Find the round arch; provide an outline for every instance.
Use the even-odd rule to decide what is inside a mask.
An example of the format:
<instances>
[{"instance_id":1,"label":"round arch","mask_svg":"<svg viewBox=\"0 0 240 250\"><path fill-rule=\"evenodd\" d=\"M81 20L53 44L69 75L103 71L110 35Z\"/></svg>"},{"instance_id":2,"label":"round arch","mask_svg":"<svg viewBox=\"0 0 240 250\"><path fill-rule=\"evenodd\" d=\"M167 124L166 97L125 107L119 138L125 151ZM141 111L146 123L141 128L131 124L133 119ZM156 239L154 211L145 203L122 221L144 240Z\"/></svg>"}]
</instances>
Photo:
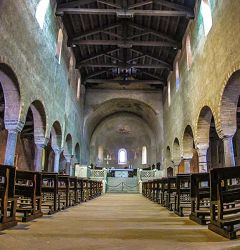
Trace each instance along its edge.
<instances>
[{"instance_id":1,"label":"round arch","mask_svg":"<svg viewBox=\"0 0 240 250\"><path fill-rule=\"evenodd\" d=\"M235 134L237 126L237 114L236 116L237 111L240 93L240 70L238 70L233 73L232 74L226 83L226 84L223 90L220 102L220 108L219 112L220 116L221 134L221 136L232 136Z\"/></svg>"},{"instance_id":2,"label":"round arch","mask_svg":"<svg viewBox=\"0 0 240 250\"><path fill-rule=\"evenodd\" d=\"M71 151L73 150L72 143L72 137L70 133L68 134L67 135L65 140L64 151L64 155L72 155L73 152Z\"/></svg>"},{"instance_id":3,"label":"round arch","mask_svg":"<svg viewBox=\"0 0 240 250\"><path fill-rule=\"evenodd\" d=\"M0 63L0 83L3 91L4 97L4 102L5 106L4 111L4 116L5 126L8 125L8 121L12 123L14 121L18 121L20 117L21 98L20 93L19 83L17 78L13 70L8 65L4 63Z\"/></svg>"},{"instance_id":4,"label":"round arch","mask_svg":"<svg viewBox=\"0 0 240 250\"><path fill-rule=\"evenodd\" d=\"M175 165L178 165L180 163L181 159L180 146L179 139L177 138L175 138L173 144L173 149L172 160L173 160Z\"/></svg>"},{"instance_id":5,"label":"round arch","mask_svg":"<svg viewBox=\"0 0 240 250\"><path fill-rule=\"evenodd\" d=\"M75 148L75 156L77 163L80 163L80 144L78 143L76 143Z\"/></svg>"},{"instance_id":6,"label":"round arch","mask_svg":"<svg viewBox=\"0 0 240 250\"><path fill-rule=\"evenodd\" d=\"M182 143L183 147L183 158L186 159L191 159L193 155L194 143L193 131L190 125L187 125L184 131Z\"/></svg>"},{"instance_id":7,"label":"round arch","mask_svg":"<svg viewBox=\"0 0 240 250\"><path fill-rule=\"evenodd\" d=\"M50 133L51 135L51 146L53 147L57 146L55 147L61 148L62 142L62 130L61 125L59 121L55 121L52 126L51 129Z\"/></svg>"}]
</instances>

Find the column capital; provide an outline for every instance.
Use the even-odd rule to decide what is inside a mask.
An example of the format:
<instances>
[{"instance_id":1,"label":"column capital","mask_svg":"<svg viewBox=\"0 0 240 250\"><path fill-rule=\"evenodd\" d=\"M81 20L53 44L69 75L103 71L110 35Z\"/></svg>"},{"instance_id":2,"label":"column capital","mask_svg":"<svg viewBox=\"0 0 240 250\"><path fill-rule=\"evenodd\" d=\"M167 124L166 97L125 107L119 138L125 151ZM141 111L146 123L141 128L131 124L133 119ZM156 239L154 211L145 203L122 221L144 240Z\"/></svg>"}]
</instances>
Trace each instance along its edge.
<instances>
[{"instance_id":1,"label":"column capital","mask_svg":"<svg viewBox=\"0 0 240 250\"><path fill-rule=\"evenodd\" d=\"M44 147L42 148L46 147L49 141L49 138L42 136L34 136L34 141L36 145L36 146L40 147Z\"/></svg>"},{"instance_id":2,"label":"column capital","mask_svg":"<svg viewBox=\"0 0 240 250\"><path fill-rule=\"evenodd\" d=\"M19 120L14 120L6 119L5 121L4 119L5 128L9 131L13 133L17 133L22 131L23 128L25 123Z\"/></svg>"},{"instance_id":3,"label":"column capital","mask_svg":"<svg viewBox=\"0 0 240 250\"><path fill-rule=\"evenodd\" d=\"M64 156L67 162L70 163L72 158L73 158L73 155L68 155L70 154L65 155L64 153Z\"/></svg>"},{"instance_id":4,"label":"column capital","mask_svg":"<svg viewBox=\"0 0 240 250\"><path fill-rule=\"evenodd\" d=\"M228 140L232 140L232 139L234 135L224 135L222 138L222 140L226 140L224 141Z\"/></svg>"},{"instance_id":5,"label":"column capital","mask_svg":"<svg viewBox=\"0 0 240 250\"><path fill-rule=\"evenodd\" d=\"M63 148L58 146L59 145L51 145L52 150L56 153L54 154L59 153L60 154L63 150Z\"/></svg>"}]
</instances>

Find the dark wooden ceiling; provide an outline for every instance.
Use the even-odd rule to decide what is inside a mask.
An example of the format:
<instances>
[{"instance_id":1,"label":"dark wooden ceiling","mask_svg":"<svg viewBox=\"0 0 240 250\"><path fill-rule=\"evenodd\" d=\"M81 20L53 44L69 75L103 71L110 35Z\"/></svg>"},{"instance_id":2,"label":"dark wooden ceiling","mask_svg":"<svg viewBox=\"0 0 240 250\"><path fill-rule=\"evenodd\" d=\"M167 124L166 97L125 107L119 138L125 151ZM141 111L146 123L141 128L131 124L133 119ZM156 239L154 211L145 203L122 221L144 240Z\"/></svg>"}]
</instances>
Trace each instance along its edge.
<instances>
[{"instance_id":1,"label":"dark wooden ceiling","mask_svg":"<svg viewBox=\"0 0 240 250\"><path fill-rule=\"evenodd\" d=\"M88 87L108 88L125 86L136 86L144 88L161 88L167 81L168 74L173 69L173 62L178 50L181 49L181 42L189 21L194 15L194 7L197 0L76 0L57 0L57 4L56 15L62 16L63 21L68 33L69 40L68 45L73 48L77 61L76 66L80 71L83 83Z\"/></svg>"}]
</instances>

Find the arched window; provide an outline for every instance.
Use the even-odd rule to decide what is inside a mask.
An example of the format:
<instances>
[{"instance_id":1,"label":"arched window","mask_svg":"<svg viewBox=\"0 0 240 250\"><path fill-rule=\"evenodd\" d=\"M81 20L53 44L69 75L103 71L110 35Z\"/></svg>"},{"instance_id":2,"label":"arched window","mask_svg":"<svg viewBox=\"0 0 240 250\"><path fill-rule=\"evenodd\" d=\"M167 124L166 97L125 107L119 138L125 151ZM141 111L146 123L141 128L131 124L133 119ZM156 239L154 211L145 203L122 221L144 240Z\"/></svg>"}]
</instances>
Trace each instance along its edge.
<instances>
[{"instance_id":1,"label":"arched window","mask_svg":"<svg viewBox=\"0 0 240 250\"><path fill-rule=\"evenodd\" d=\"M69 70L68 74L69 78L69 82L71 82L72 78L73 71L74 67L74 61L73 56L71 56L69 62Z\"/></svg>"},{"instance_id":2,"label":"arched window","mask_svg":"<svg viewBox=\"0 0 240 250\"><path fill-rule=\"evenodd\" d=\"M77 100L81 99L80 98L81 90L81 77L79 77L77 83Z\"/></svg>"},{"instance_id":3,"label":"arched window","mask_svg":"<svg viewBox=\"0 0 240 250\"><path fill-rule=\"evenodd\" d=\"M192 63L192 54L191 45L190 36L188 35L186 39L186 50L187 66L188 71L191 67Z\"/></svg>"},{"instance_id":4,"label":"arched window","mask_svg":"<svg viewBox=\"0 0 240 250\"><path fill-rule=\"evenodd\" d=\"M103 162L103 148L104 147L100 146L98 148L98 161Z\"/></svg>"},{"instance_id":5,"label":"arched window","mask_svg":"<svg viewBox=\"0 0 240 250\"><path fill-rule=\"evenodd\" d=\"M56 57L58 61L59 65L61 61L62 46L63 42L63 32L61 28L60 28L58 33L58 37L56 51Z\"/></svg>"},{"instance_id":6,"label":"arched window","mask_svg":"<svg viewBox=\"0 0 240 250\"><path fill-rule=\"evenodd\" d=\"M201 13L203 18L203 22L205 35L206 37L209 32L212 26L212 18L211 9L210 5L209 0L202 0L201 5Z\"/></svg>"},{"instance_id":7,"label":"arched window","mask_svg":"<svg viewBox=\"0 0 240 250\"><path fill-rule=\"evenodd\" d=\"M127 153L126 149L122 149L124 148L120 149L119 148L118 155L118 164L127 164Z\"/></svg>"},{"instance_id":8,"label":"arched window","mask_svg":"<svg viewBox=\"0 0 240 250\"><path fill-rule=\"evenodd\" d=\"M147 148L148 147L144 146L142 148L142 164L147 164Z\"/></svg>"},{"instance_id":9,"label":"arched window","mask_svg":"<svg viewBox=\"0 0 240 250\"><path fill-rule=\"evenodd\" d=\"M180 79L179 66L178 62L176 62L176 66L174 67L176 67L175 71L176 75L176 90L177 92L180 86Z\"/></svg>"},{"instance_id":10,"label":"arched window","mask_svg":"<svg viewBox=\"0 0 240 250\"><path fill-rule=\"evenodd\" d=\"M172 105L171 104L171 83L172 82L168 81L167 89L168 93L168 106Z\"/></svg>"},{"instance_id":11,"label":"arched window","mask_svg":"<svg viewBox=\"0 0 240 250\"><path fill-rule=\"evenodd\" d=\"M41 29L43 29L44 21L45 21L45 17L47 10L49 6L49 2L51 1L47 0L40 0L38 4L37 5L35 16L37 21L38 22Z\"/></svg>"}]
</instances>

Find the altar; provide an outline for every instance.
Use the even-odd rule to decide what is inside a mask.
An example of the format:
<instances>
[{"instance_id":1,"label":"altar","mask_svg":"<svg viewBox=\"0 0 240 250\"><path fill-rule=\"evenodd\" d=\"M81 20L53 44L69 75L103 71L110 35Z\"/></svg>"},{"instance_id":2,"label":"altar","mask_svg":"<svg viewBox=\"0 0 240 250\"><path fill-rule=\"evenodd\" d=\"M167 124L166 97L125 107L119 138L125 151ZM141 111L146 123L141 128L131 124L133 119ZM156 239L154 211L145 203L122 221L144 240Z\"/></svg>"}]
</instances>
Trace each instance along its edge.
<instances>
[{"instance_id":1,"label":"altar","mask_svg":"<svg viewBox=\"0 0 240 250\"><path fill-rule=\"evenodd\" d=\"M133 171L133 169L112 169L110 170L112 174L113 172L113 177L118 178L127 178L129 177L129 173L132 173Z\"/></svg>"}]
</instances>

